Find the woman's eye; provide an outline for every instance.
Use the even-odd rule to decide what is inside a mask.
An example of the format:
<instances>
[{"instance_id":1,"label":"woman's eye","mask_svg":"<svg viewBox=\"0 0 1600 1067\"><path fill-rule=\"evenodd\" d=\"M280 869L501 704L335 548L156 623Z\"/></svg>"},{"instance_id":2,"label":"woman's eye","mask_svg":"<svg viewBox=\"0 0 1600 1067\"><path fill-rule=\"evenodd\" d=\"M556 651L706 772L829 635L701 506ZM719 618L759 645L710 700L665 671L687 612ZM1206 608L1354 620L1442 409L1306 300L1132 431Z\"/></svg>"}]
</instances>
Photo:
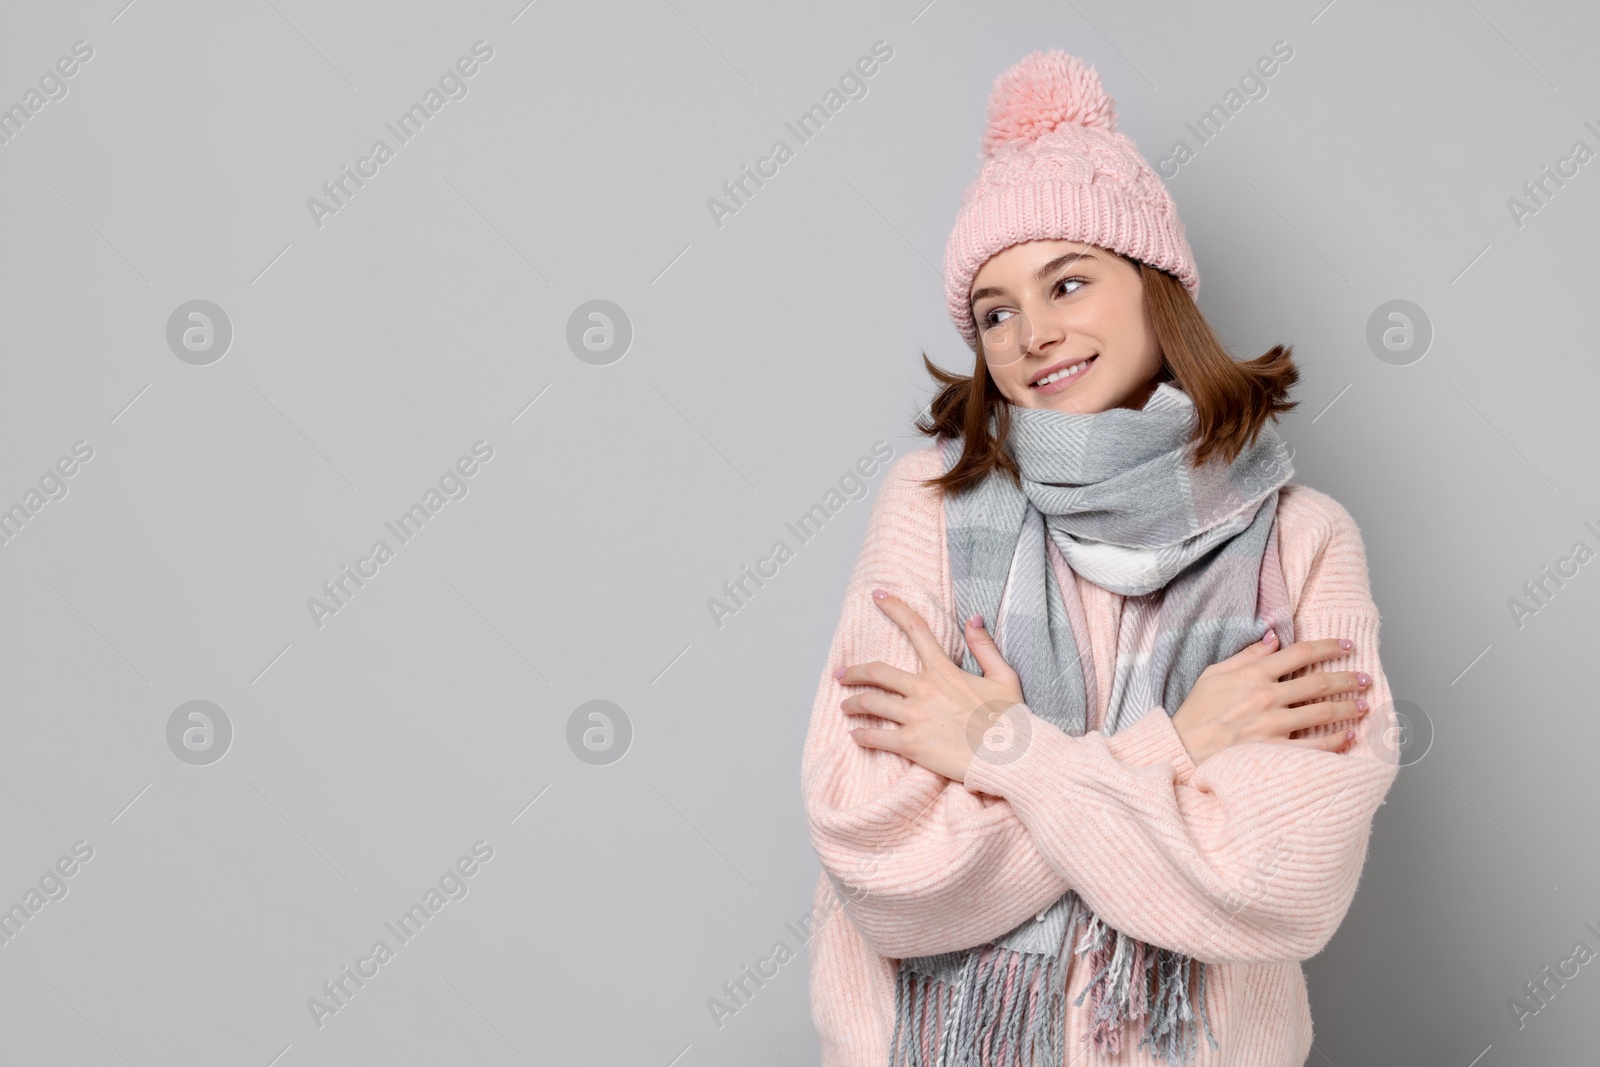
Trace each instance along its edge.
<instances>
[{"instance_id":1,"label":"woman's eye","mask_svg":"<svg viewBox=\"0 0 1600 1067\"><path fill-rule=\"evenodd\" d=\"M1087 279L1077 276L1072 276L1063 279L1056 284L1055 289L1056 293L1062 295L1071 295L1081 290L1082 287L1088 284ZM981 321L986 329L999 325L1005 320L996 317L1013 313L1002 309L997 309L986 313L982 316ZM1075 287L1062 293L1063 287L1075 283Z\"/></svg>"}]
</instances>

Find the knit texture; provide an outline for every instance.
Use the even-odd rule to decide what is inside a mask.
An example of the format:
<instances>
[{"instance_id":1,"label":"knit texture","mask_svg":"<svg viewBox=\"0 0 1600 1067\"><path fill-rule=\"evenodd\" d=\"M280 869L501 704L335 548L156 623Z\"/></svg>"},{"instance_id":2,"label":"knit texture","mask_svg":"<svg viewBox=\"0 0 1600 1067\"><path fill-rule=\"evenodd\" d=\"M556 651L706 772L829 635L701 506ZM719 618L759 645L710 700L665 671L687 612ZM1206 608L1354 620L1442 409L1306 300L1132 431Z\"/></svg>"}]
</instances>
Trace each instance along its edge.
<instances>
[{"instance_id":1,"label":"knit texture","mask_svg":"<svg viewBox=\"0 0 1600 1067\"><path fill-rule=\"evenodd\" d=\"M1174 274L1195 298L1199 290L1198 271L1172 196L1130 138L1116 129L1114 101L1104 92L1098 73L1076 56L1054 50L1033 52L997 78L991 93L980 158L984 161L979 174L966 191L946 247L944 267L947 308L958 330L976 353L978 337L970 302L972 281L984 263L1006 247L1032 240L1071 240L1110 249Z\"/></svg>"},{"instance_id":2,"label":"knit texture","mask_svg":"<svg viewBox=\"0 0 1600 1067\"><path fill-rule=\"evenodd\" d=\"M1195 767L1164 708L1156 707L1108 738L1098 731L1109 701L1108 686L1097 691L1088 734L1072 737L1021 705L992 729L1026 729L1029 742L1020 758L995 764L975 759L964 784L950 781L896 754L860 747L848 732L859 726L896 729L894 722L839 709L847 688L831 676L839 667L879 660L914 673L921 665L910 643L870 598L876 586L902 597L922 615L946 653L960 663L963 643L952 597L940 494L917 483L942 469L932 446L897 459L880 487L819 685L802 760L802 791L812 843L823 865L813 901L824 920L811 940L811 1004L825 1067L882 1067L889 1059L897 960L983 945L1043 911L1070 888L1117 930L1211 964L1203 1002L1220 1050L1200 1044L1195 1067L1302 1067L1311 1048L1312 1026L1301 963L1323 949L1348 910L1365 860L1372 819L1398 769L1384 738L1391 695L1378 659L1378 626L1359 529L1342 506L1318 490L1289 482L1278 494L1279 548L1297 640L1348 636L1352 652L1296 672L1362 670L1371 675L1368 715L1310 732L1358 731L1349 752L1334 753L1263 743L1232 746ZM1052 551L1058 581L1076 583L1097 675L1110 677L1123 598L1080 578ZM1087 1006L1070 1003L1090 976L1076 955L1066 976L1068 999L1062 1046L1071 1065L1160 1065L1131 1040L1109 1056L1082 1040L1091 1023Z\"/></svg>"}]
</instances>

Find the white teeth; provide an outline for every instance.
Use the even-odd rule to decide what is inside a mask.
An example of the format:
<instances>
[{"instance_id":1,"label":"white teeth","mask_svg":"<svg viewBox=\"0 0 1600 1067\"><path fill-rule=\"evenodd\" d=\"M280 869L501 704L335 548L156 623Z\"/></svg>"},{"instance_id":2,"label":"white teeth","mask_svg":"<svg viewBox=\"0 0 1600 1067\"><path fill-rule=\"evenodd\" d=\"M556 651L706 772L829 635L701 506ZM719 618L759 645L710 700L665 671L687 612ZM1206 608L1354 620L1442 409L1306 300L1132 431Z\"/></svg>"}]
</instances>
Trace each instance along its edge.
<instances>
[{"instance_id":1,"label":"white teeth","mask_svg":"<svg viewBox=\"0 0 1600 1067\"><path fill-rule=\"evenodd\" d=\"M1085 360L1051 374L1034 383L1035 388L1081 373L1088 365L1089 360Z\"/></svg>"}]
</instances>

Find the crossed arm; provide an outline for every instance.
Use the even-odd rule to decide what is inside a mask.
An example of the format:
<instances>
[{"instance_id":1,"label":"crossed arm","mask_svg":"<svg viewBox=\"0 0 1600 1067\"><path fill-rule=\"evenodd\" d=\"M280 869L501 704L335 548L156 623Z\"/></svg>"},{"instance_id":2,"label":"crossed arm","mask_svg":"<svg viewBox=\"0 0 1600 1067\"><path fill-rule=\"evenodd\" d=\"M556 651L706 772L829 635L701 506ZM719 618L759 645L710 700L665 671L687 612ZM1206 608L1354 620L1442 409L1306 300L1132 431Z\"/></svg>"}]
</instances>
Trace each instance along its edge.
<instances>
[{"instance_id":1,"label":"crossed arm","mask_svg":"<svg viewBox=\"0 0 1600 1067\"><path fill-rule=\"evenodd\" d=\"M1070 736L1018 705L1031 739L1019 759L1003 764L974 761L964 784L942 777L895 753L862 747L848 733L854 726L894 727L887 720L840 710L846 688L832 677L838 667L877 659L914 673L920 665L909 640L871 601L869 589L882 587L911 603L954 659L962 639L946 606L939 523L919 498L913 481L891 478L880 491L819 686L802 762L803 793L812 842L850 917L880 956L901 958L973 947L1006 933L1073 888L1107 922L1132 936L1211 962L1263 962L1310 958L1325 945L1349 908L1364 860L1371 820L1397 770L1384 745L1389 692L1377 655L1377 612L1366 592L1365 560L1353 522L1336 511L1298 602L1296 638L1352 637L1352 653L1321 668L1369 672L1373 711L1353 724L1358 739L1346 754L1262 743L1236 745L1194 766L1162 707L1115 734Z\"/></svg>"}]
</instances>

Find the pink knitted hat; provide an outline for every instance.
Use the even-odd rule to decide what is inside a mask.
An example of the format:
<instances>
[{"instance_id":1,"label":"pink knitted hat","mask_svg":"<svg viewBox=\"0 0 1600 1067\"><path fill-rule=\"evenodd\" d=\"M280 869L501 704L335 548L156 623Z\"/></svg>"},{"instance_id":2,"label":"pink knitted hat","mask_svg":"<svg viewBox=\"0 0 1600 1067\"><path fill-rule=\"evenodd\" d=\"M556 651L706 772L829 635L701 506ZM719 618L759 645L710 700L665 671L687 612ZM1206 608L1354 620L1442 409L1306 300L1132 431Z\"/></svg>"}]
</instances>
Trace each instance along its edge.
<instances>
[{"instance_id":1,"label":"pink knitted hat","mask_svg":"<svg viewBox=\"0 0 1600 1067\"><path fill-rule=\"evenodd\" d=\"M1100 246L1168 271L1179 279L1193 297L1199 292L1198 273L1172 198L1129 137L1116 131L1114 101L1104 92L1097 72L1077 57L1057 50L1032 52L997 79L991 95L980 157L985 161L978 177L967 190L944 256L948 307L958 329L976 353L977 333L969 298L973 279L988 258L1014 244L1040 239L1070 240Z\"/></svg>"}]
</instances>

